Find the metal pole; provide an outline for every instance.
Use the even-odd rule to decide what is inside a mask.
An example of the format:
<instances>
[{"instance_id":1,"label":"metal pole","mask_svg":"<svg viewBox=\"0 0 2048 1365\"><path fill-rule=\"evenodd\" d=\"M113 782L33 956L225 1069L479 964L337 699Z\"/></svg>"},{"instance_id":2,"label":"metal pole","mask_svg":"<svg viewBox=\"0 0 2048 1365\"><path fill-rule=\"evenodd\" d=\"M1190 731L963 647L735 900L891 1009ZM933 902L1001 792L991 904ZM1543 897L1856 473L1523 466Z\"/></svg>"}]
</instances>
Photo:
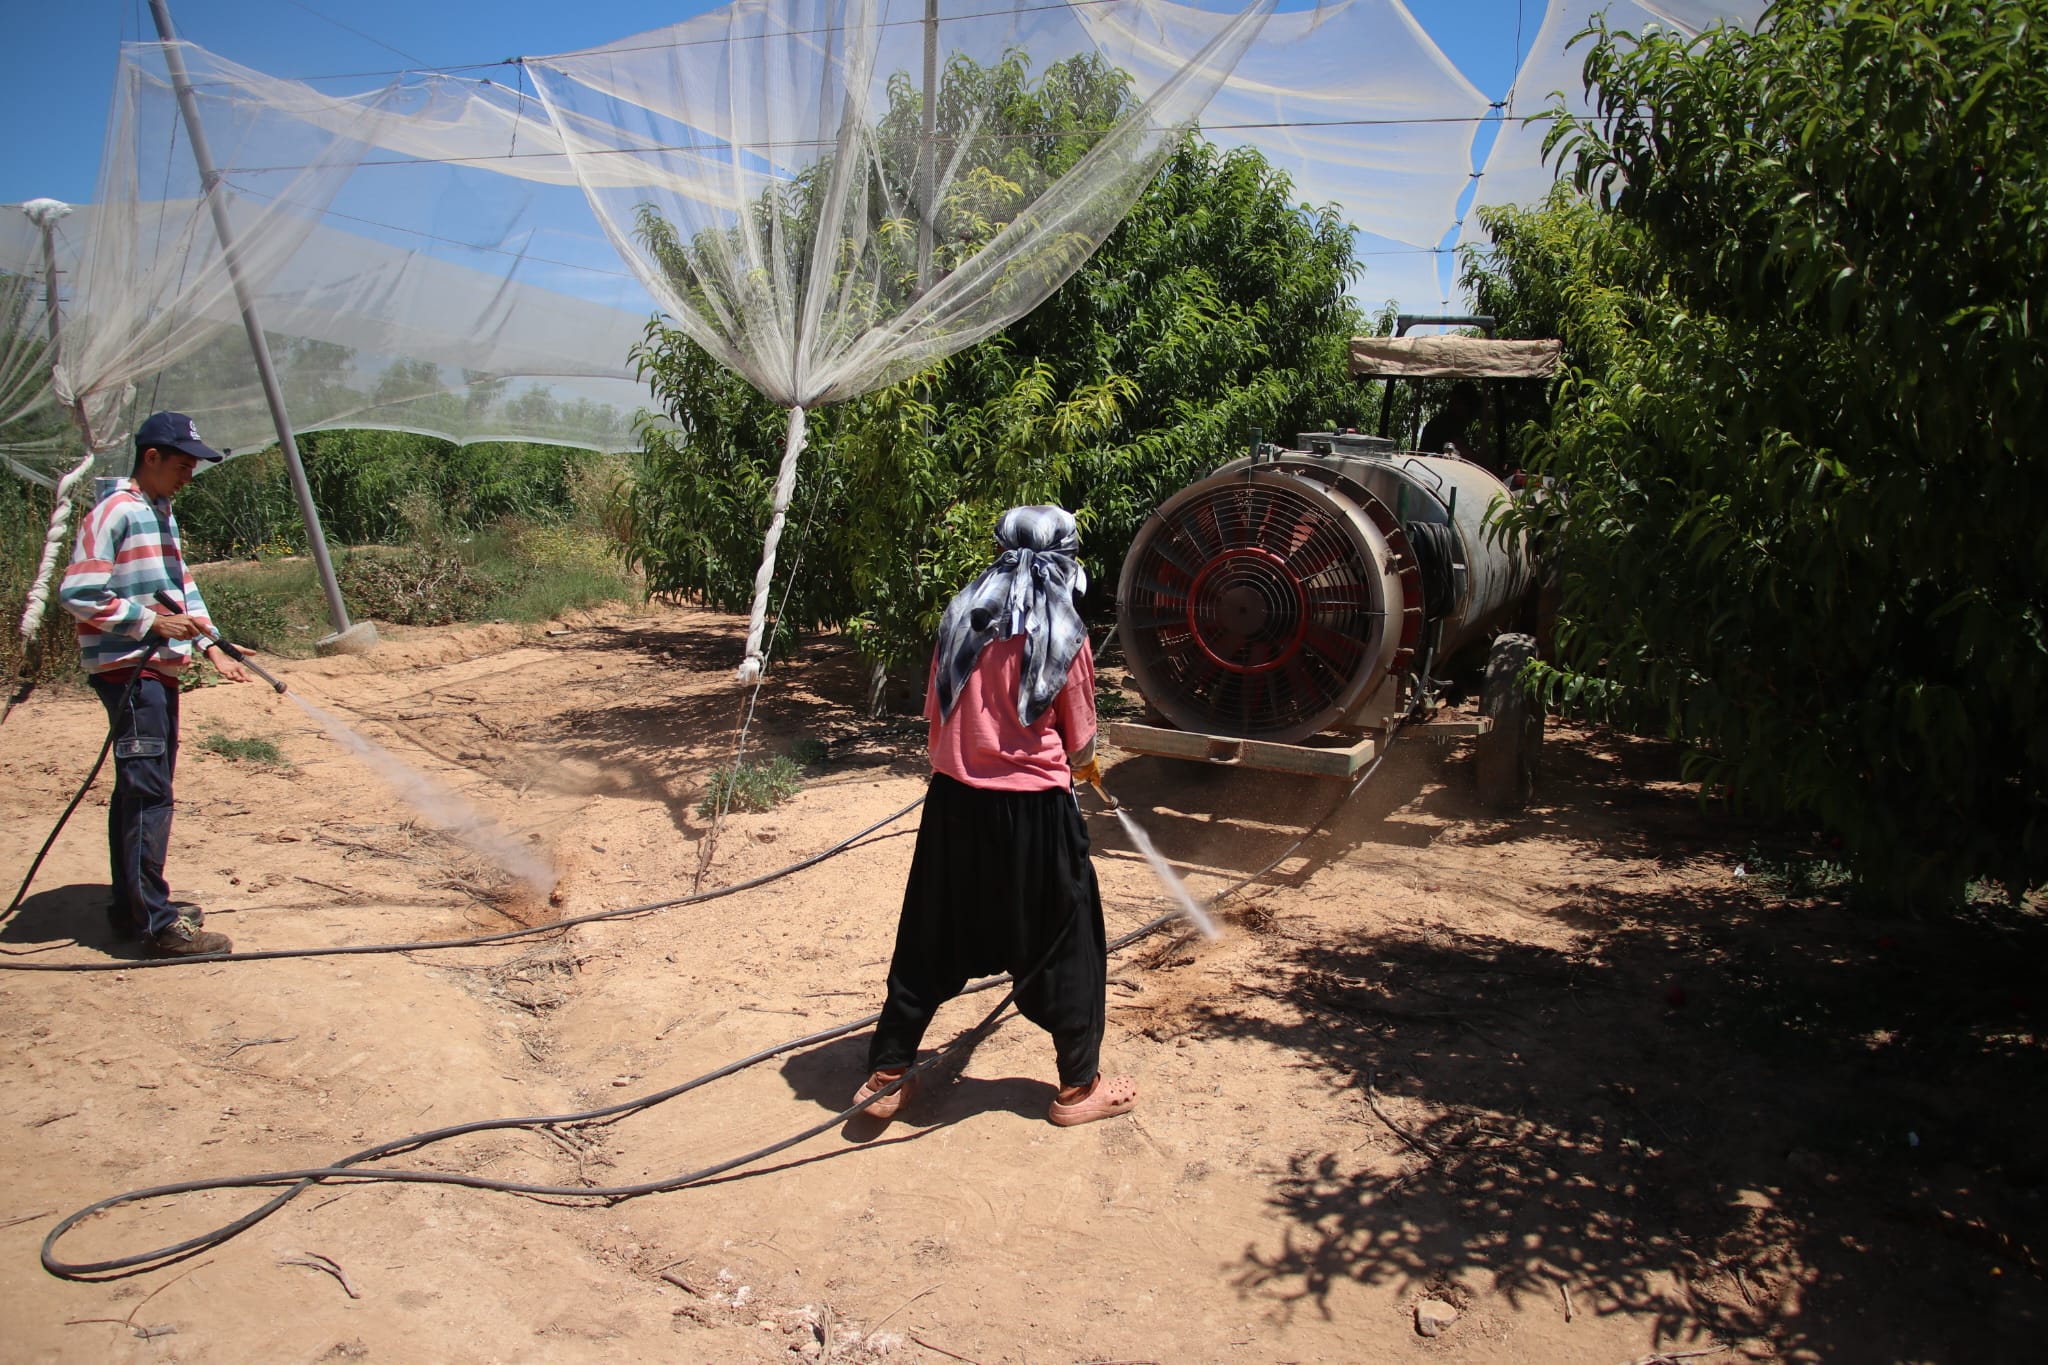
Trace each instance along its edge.
<instances>
[{"instance_id":1,"label":"metal pole","mask_svg":"<svg viewBox=\"0 0 2048 1365\"><path fill-rule=\"evenodd\" d=\"M309 538L311 552L335 631L330 640L352 631L299 452L255 303L242 276L224 198L216 192L222 177L215 166L165 0L150 0L150 8L164 49L168 70L200 175L202 193L208 203L270 413ZM358 649L374 643L373 631L368 639L355 644Z\"/></svg>"},{"instance_id":2,"label":"metal pole","mask_svg":"<svg viewBox=\"0 0 2048 1365\"><path fill-rule=\"evenodd\" d=\"M62 365L60 296L54 234L56 222L70 213L72 207L59 201L48 199L36 199L23 204L23 209L40 230L45 266L46 322L48 337L48 368L51 372L53 391ZM74 394L68 405L79 430L86 460L90 460L95 453L95 444L82 395Z\"/></svg>"},{"instance_id":3,"label":"metal pole","mask_svg":"<svg viewBox=\"0 0 2048 1365\"><path fill-rule=\"evenodd\" d=\"M73 489L90 472L95 457L83 401L74 396L70 408L79 428L84 451L81 459L52 485L52 509L39 566L24 598L21 620L22 656L15 690L0 707L0 723L31 692L38 658L37 648L51 586L60 561L71 511ZM61 368L61 332L54 233L55 222L70 212L69 206L51 199L36 199L21 205L24 212L41 231L44 256L48 342L46 354L54 391Z\"/></svg>"},{"instance_id":4,"label":"metal pole","mask_svg":"<svg viewBox=\"0 0 2048 1365\"><path fill-rule=\"evenodd\" d=\"M924 27L923 93L921 106L922 128L918 170L919 220L917 275L919 294L929 287L934 243L934 225L936 206L932 201L935 188L934 147L938 74L938 0L926 0Z\"/></svg>"}]
</instances>

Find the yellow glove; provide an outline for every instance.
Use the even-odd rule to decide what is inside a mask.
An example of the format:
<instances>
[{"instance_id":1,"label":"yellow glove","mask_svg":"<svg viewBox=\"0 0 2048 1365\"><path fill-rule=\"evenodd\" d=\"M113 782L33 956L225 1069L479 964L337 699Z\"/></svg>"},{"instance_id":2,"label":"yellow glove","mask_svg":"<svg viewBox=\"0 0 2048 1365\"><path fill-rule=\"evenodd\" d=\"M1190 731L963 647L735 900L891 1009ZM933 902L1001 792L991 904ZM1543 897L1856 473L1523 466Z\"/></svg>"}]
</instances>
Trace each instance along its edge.
<instances>
[{"instance_id":1,"label":"yellow glove","mask_svg":"<svg viewBox=\"0 0 2048 1365\"><path fill-rule=\"evenodd\" d=\"M1091 756L1087 762L1072 769L1072 775L1076 784L1087 784L1099 788L1102 781L1102 773L1098 757Z\"/></svg>"}]
</instances>

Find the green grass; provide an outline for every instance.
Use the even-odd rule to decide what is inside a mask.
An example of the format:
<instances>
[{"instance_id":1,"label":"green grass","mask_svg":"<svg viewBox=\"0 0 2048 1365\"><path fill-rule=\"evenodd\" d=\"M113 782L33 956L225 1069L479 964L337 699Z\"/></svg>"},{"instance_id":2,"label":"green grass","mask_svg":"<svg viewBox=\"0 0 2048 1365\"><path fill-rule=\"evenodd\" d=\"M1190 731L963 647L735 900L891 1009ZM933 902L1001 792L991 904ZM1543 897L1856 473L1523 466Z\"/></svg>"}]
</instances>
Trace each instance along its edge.
<instances>
[{"instance_id":1,"label":"green grass","mask_svg":"<svg viewBox=\"0 0 2048 1365\"><path fill-rule=\"evenodd\" d=\"M728 811L741 810L755 812L768 811L801 789L801 767L786 754L759 761L742 761L737 767L727 766L714 770L711 776L708 794L696 809L702 818L714 818L721 805Z\"/></svg>"},{"instance_id":2,"label":"green grass","mask_svg":"<svg viewBox=\"0 0 2048 1365\"><path fill-rule=\"evenodd\" d=\"M232 737L219 732L208 736L200 743L202 749L233 761L246 761L266 766L283 767L290 766L272 741L258 737Z\"/></svg>"},{"instance_id":3,"label":"green grass","mask_svg":"<svg viewBox=\"0 0 2048 1365\"><path fill-rule=\"evenodd\" d=\"M531 623L554 619L566 612L640 596L638 587L612 551L612 542L601 533L583 528L512 522L473 537L463 549L482 574L499 585L499 591L479 610L479 617Z\"/></svg>"},{"instance_id":4,"label":"green grass","mask_svg":"<svg viewBox=\"0 0 2048 1365\"><path fill-rule=\"evenodd\" d=\"M1802 900L1820 897L1840 898L1850 890L1851 876L1845 863L1824 856L1796 851L1774 851L1752 842L1742 860L1744 874L1753 887L1787 900Z\"/></svg>"}]
</instances>

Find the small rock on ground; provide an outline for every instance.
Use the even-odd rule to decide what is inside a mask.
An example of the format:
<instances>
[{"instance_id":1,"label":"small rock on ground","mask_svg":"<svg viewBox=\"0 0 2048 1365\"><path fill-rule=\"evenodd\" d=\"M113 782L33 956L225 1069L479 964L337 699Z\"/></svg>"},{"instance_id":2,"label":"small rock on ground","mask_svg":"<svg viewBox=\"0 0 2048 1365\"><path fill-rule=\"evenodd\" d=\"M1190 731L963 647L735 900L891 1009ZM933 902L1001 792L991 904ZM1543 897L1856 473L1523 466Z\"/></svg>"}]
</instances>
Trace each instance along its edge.
<instances>
[{"instance_id":1,"label":"small rock on ground","mask_svg":"<svg viewBox=\"0 0 2048 1365\"><path fill-rule=\"evenodd\" d=\"M1438 1336L1454 1322L1458 1315L1457 1309L1450 1304L1436 1298L1428 1298L1419 1302L1414 1308L1415 1328L1420 1336L1432 1338Z\"/></svg>"}]
</instances>

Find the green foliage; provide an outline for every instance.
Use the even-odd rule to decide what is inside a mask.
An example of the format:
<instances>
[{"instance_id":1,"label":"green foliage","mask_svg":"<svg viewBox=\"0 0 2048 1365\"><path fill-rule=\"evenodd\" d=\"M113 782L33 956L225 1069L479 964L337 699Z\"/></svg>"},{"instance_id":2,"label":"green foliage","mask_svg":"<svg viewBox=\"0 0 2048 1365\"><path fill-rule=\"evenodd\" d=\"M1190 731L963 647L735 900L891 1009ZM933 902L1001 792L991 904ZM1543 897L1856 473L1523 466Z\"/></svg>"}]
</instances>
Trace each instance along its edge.
<instances>
[{"instance_id":1,"label":"green foliage","mask_svg":"<svg viewBox=\"0 0 2048 1365\"><path fill-rule=\"evenodd\" d=\"M278 654L288 653L295 644L292 627L282 595L261 589L239 580L213 578L201 585L201 593L212 620L230 642Z\"/></svg>"},{"instance_id":2,"label":"green foliage","mask_svg":"<svg viewBox=\"0 0 2048 1365\"><path fill-rule=\"evenodd\" d=\"M697 813L708 820L722 810L760 812L768 811L801 789L801 769L791 757L779 754L764 760L748 760L715 769L711 775L707 794L697 808Z\"/></svg>"},{"instance_id":3,"label":"green foliage","mask_svg":"<svg viewBox=\"0 0 2048 1365\"><path fill-rule=\"evenodd\" d=\"M284 767L289 766L273 741L258 737L233 737L217 732L207 736L199 745L202 749L233 761L246 761L265 766Z\"/></svg>"},{"instance_id":4,"label":"green foliage","mask_svg":"<svg viewBox=\"0 0 2048 1365\"><path fill-rule=\"evenodd\" d=\"M1007 330L897 384L809 414L809 453L800 471L771 600L781 632L841 625L872 662L891 667L922 662L946 599L993 557L992 527L1003 509L1024 502L1058 502L1077 511L1086 558L1101 589L1112 589L1122 556L1142 519L1160 499L1244 448L1253 427L1272 433L1357 420L1365 396L1348 380L1346 343L1361 321L1344 293L1354 271L1349 231L1332 212L1305 212L1292 203L1288 181L1251 150L1224 152L1195 140L1171 159L1102 249L1045 303ZM786 432L786 415L681 333L654 324L638 359L674 428L649 427L624 526L629 558L645 570L650 592L692 596L729 611L747 606ZM1058 64L1032 82L1021 58L983 68L959 59L948 70L939 113L941 127L969 83L999 83L1008 137L975 144L1003 148L1001 160L957 177L946 208L957 250L975 245L1043 181L1087 149L1074 130L1107 125L1129 97L1122 75L1098 63ZM885 127L891 175L913 175L917 94L899 81ZM689 276L687 250L644 218L642 232L679 278ZM762 207L809 222L801 200ZM914 271L914 233L900 266Z\"/></svg>"},{"instance_id":5,"label":"green foliage","mask_svg":"<svg viewBox=\"0 0 2048 1365\"><path fill-rule=\"evenodd\" d=\"M1535 464L1569 491L1521 515L1563 553L1565 592L1553 694L1686 741L1702 780L1765 811L1817 819L1839 837L1863 893L1902 903L1953 903L1973 875L2030 887L2048 878L2048 495L2044 490L2048 352L2038 331L2048 264L2048 32L2037 0L1781 0L1753 35L1591 34L1586 71L1601 91L1592 117L1560 120L1552 138L1584 199L1488 219L1498 244L1490 264L1476 265L1477 302L1524 334L1563 335L1569 360Z\"/></svg>"},{"instance_id":6,"label":"green foliage","mask_svg":"<svg viewBox=\"0 0 2048 1365\"><path fill-rule=\"evenodd\" d=\"M442 521L456 531L482 529L508 516L550 523L576 519L592 473L616 467L613 458L567 447L512 443L481 443L463 446L409 433L378 430L340 430L309 433L300 439L308 483L330 544L394 543L409 530L403 508L409 498L422 497L434 504ZM177 500L177 516L189 556L196 560L254 557L306 552L308 539L281 453L273 450L238 457L203 473Z\"/></svg>"},{"instance_id":7,"label":"green foliage","mask_svg":"<svg viewBox=\"0 0 2048 1365\"><path fill-rule=\"evenodd\" d=\"M437 626L475 618L483 606L503 591L502 585L475 572L453 548L409 546L388 554L352 552L335 566L343 597L352 619L374 619L400 625Z\"/></svg>"},{"instance_id":8,"label":"green foliage","mask_svg":"<svg viewBox=\"0 0 2048 1365\"><path fill-rule=\"evenodd\" d=\"M0 687L12 688L24 665L20 622L29 590L38 567L52 505L50 493L9 475L0 478ZM77 673L79 663L73 619L58 602L53 582L32 656L27 661L26 680L39 683ZM74 510L73 528L83 509L82 504Z\"/></svg>"}]
</instances>

